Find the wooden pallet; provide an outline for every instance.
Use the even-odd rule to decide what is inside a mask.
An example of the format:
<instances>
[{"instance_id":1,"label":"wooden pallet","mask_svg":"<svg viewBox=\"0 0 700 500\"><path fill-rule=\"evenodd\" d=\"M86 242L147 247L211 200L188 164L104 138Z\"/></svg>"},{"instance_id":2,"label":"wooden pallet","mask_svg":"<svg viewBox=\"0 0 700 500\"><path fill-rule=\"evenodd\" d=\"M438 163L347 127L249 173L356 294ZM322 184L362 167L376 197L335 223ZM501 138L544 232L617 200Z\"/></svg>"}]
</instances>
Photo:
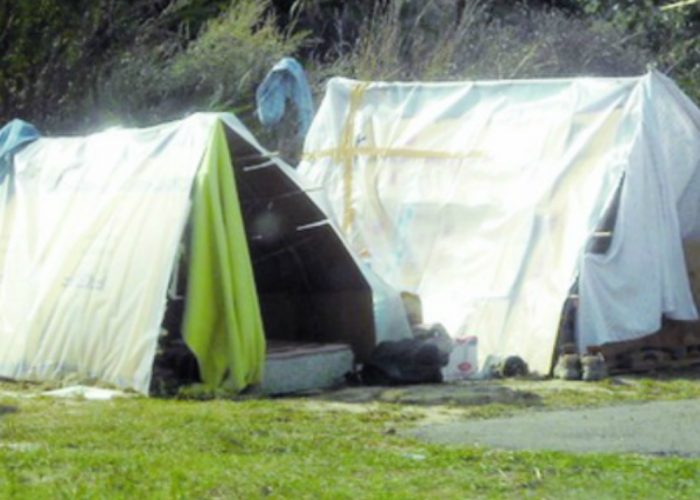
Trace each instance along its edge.
<instances>
[{"instance_id":1,"label":"wooden pallet","mask_svg":"<svg viewBox=\"0 0 700 500\"><path fill-rule=\"evenodd\" d=\"M700 364L700 322L684 322L664 320L662 330L651 335L631 341L605 344L594 348L602 352L606 359L609 373L640 372L669 368L684 368Z\"/></svg>"}]
</instances>

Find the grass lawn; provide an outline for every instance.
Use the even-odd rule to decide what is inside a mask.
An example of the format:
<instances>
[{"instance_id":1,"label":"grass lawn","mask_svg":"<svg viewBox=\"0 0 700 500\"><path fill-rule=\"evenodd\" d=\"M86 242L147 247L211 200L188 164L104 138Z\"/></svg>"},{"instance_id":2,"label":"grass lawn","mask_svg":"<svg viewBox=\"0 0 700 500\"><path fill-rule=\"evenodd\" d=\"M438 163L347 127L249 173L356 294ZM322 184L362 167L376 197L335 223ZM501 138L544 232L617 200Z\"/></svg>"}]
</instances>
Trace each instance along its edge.
<instances>
[{"instance_id":1,"label":"grass lawn","mask_svg":"<svg viewBox=\"0 0 700 500\"><path fill-rule=\"evenodd\" d=\"M424 444L404 436L401 431L434 411L391 403L348 404L318 400L290 399L230 401L191 401L127 398L104 402L25 397L36 392L26 391L0 396L0 498L261 498L524 498L696 498L700 489L700 460L649 456L496 451L472 447L449 447ZM473 418L502 412L537 411L541 408L604 404L616 401L700 397L700 381L639 379L629 384L602 383L555 391L549 383L517 382L510 387L524 387L540 396L540 408L503 405L451 408L451 418ZM0 389L17 391L17 387L6 383Z\"/></svg>"}]
</instances>

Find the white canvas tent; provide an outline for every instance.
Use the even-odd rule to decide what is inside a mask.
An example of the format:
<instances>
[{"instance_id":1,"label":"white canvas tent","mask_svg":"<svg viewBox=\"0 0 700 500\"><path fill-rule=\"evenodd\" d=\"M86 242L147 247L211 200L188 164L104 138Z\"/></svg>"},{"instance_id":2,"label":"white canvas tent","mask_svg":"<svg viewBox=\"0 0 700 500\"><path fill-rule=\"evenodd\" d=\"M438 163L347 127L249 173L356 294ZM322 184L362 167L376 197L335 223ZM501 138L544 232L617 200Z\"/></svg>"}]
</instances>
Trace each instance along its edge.
<instances>
[{"instance_id":1,"label":"white canvas tent","mask_svg":"<svg viewBox=\"0 0 700 500\"><path fill-rule=\"evenodd\" d=\"M682 250L682 239L700 237L700 111L667 77L653 71L641 77L438 83L385 83L332 79L305 142L305 157L298 171L321 191L317 198L358 254L391 286L420 294L426 322L442 322L453 336L476 335L482 368L508 355L521 355L536 372L547 373L551 366L563 305L577 276L580 296L576 330L579 348L641 336L658 330L662 315L684 321L698 318L691 295ZM583 252L622 181L620 206L611 246L603 256Z\"/></svg>"},{"instance_id":2,"label":"white canvas tent","mask_svg":"<svg viewBox=\"0 0 700 500\"><path fill-rule=\"evenodd\" d=\"M216 115L194 115L187 119L148 129L111 129L85 137L37 139L14 156L10 173L0 187L0 243L0 376L23 380L55 380L67 377L96 380L147 393L166 300L166 290L188 216L197 176L206 162L213 165L210 178L216 179L217 143L221 145L220 121ZM247 312L232 321L233 326L258 325L240 331L239 342L250 347L238 381L244 384L259 379L262 343L257 304L247 304ZM241 276L247 300L256 300L249 261ZM222 330L215 335L223 346L232 338ZM199 353L207 358L207 339L201 338ZM223 371L219 360L206 363L216 371ZM235 238L241 238L240 221Z\"/></svg>"},{"instance_id":3,"label":"white canvas tent","mask_svg":"<svg viewBox=\"0 0 700 500\"><path fill-rule=\"evenodd\" d=\"M304 185L290 167L265 151L237 118L229 114L197 114L179 121L144 129L111 129L84 137L39 138L14 155L9 174L0 185L0 376L23 380L95 380L147 393L169 287L186 223L190 221L192 238L187 242L187 294L182 328L184 340L197 358L201 379L206 383L238 390L261 381L267 340L280 336L283 340L349 343L360 357L367 354L376 343L372 299L380 306L401 312L398 295L371 293L369 273L361 269L321 210L308 198ZM391 335L395 330L379 324L376 336Z\"/></svg>"}]
</instances>

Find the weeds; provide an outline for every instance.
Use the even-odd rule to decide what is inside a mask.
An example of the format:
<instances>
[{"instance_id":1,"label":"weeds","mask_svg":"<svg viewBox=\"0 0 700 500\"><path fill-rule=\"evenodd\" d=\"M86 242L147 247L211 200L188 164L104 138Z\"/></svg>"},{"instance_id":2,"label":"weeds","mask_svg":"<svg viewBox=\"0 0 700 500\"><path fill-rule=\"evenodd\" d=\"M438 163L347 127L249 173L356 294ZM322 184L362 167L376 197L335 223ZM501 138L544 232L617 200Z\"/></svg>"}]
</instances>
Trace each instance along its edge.
<instances>
[{"instance_id":1,"label":"weeds","mask_svg":"<svg viewBox=\"0 0 700 500\"><path fill-rule=\"evenodd\" d=\"M410 9L405 5L418 5L417 2L399 2L386 11L375 11L362 29L353 51L338 59L333 72L367 80L412 80L499 79L588 75L600 76L640 74L651 56L611 24L595 19L586 19L568 16L561 11L513 6L507 15L495 18L487 2L475 0L466 3L459 16L449 7L453 2L430 0Z\"/></svg>"},{"instance_id":2,"label":"weeds","mask_svg":"<svg viewBox=\"0 0 700 500\"><path fill-rule=\"evenodd\" d=\"M201 34L188 44L184 44L185 33L167 43L161 42L156 49L146 46L140 52L124 54L104 79L98 97L98 107L123 121L140 124L158 122L200 110L234 111L241 115L252 113L254 106L253 95L257 86L271 66L282 56L295 52L304 41L306 34L285 35L276 26L274 17L268 13L269 1L240 0L220 16L203 25Z\"/></svg>"},{"instance_id":3,"label":"weeds","mask_svg":"<svg viewBox=\"0 0 700 500\"><path fill-rule=\"evenodd\" d=\"M282 56L296 55L308 69L316 97L320 99L327 78L338 75L368 80L437 80L534 78L572 76L619 76L643 73L651 62L676 79L690 95L697 98L700 69L700 39L696 35L700 7L661 12L652 0L580 0L540 2L481 0L358 0L351 2L332 0L257 1L253 0L133 0L105 5L76 0L85 10L83 17L56 0L43 0L44 11L18 4L0 18L9 31L0 41L6 52L0 71L0 119L7 120L19 114L49 133L75 133L111 124L145 125L179 117L196 110L233 110L255 129L253 92L273 63ZM261 135L271 149L295 152L294 139L279 131ZM286 121L279 128L291 128Z\"/></svg>"}]
</instances>

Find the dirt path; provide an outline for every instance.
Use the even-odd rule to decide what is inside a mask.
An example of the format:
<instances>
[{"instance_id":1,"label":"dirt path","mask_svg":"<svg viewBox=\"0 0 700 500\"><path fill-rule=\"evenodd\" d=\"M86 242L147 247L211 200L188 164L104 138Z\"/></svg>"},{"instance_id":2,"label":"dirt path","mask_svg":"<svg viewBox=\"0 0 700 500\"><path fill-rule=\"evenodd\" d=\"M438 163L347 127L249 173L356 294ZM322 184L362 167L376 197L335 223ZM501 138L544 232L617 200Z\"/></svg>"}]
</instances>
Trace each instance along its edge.
<instances>
[{"instance_id":1,"label":"dirt path","mask_svg":"<svg viewBox=\"0 0 700 500\"><path fill-rule=\"evenodd\" d=\"M550 450L576 452L622 452L663 455L700 456L700 400L684 400L619 405L594 409L583 409L567 411L534 411L513 417L461 422L451 422L427 425L414 430L411 434L421 439L436 443L478 445L504 449Z\"/></svg>"}]
</instances>

